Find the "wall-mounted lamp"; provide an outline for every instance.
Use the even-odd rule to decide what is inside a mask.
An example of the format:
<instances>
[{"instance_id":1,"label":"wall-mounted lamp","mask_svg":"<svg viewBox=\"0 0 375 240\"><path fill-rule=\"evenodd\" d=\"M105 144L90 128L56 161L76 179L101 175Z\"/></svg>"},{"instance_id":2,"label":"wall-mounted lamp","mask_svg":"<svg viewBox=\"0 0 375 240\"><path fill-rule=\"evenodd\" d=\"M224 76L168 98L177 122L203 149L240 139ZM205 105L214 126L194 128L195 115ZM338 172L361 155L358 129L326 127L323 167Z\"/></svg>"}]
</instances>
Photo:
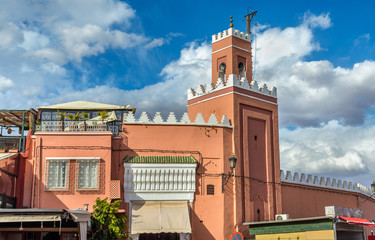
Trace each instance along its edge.
<instances>
[{"instance_id":1,"label":"wall-mounted lamp","mask_svg":"<svg viewBox=\"0 0 375 240\"><path fill-rule=\"evenodd\" d=\"M84 203L84 210L87 211L88 211L89 204L88 203Z\"/></svg>"},{"instance_id":2,"label":"wall-mounted lamp","mask_svg":"<svg viewBox=\"0 0 375 240\"><path fill-rule=\"evenodd\" d=\"M236 166L237 158L236 159L233 153L232 156L227 160L229 160L229 164L231 171L229 174L222 174L222 192L224 191L224 187L228 182L231 176L233 176L233 172Z\"/></svg>"}]
</instances>

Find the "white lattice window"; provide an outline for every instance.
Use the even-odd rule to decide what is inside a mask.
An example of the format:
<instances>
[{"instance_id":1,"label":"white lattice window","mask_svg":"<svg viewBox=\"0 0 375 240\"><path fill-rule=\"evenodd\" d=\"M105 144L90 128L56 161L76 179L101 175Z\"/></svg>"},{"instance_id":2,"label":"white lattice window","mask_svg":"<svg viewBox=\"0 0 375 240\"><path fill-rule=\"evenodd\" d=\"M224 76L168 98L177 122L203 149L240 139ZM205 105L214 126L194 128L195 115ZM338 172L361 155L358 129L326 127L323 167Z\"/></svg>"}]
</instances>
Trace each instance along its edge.
<instances>
[{"instance_id":1,"label":"white lattice window","mask_svg":"<svg viewBox=\"0 0 375 240\"><path fill-rule=\"evenodd\" d=\"M76 177L77 181L76 182L77 190L98 190L99 188L100 163L99 159L90 159L88 160L77 160L77 167L76 171L77 175Z\"/></svg>"},{"instance_id":2,"label":"white lattice window","mask_svg":"<svg viewBox=\"0 0 375 240\"><path fill-rule=\"evenodd\" d=\"M46 172L45 180L46 178L46 185L45 183L46 190L68 190L69 168L69 161L67 160L58 160L48 159L46 162L46 169L45 174Z\"/></svg>"}]
</instances>

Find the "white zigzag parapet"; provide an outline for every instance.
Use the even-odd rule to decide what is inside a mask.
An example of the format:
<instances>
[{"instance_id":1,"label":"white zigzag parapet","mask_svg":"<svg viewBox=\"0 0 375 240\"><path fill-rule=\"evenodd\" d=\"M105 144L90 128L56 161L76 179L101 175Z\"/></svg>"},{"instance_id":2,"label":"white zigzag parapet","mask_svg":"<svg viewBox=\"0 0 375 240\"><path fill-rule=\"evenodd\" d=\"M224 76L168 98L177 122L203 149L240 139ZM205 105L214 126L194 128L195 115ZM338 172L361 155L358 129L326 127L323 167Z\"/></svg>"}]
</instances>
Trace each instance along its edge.
<instances>
[{"instance_id":1,"label":"white zigzag parapet","mask_svg":"<svg viewBox=\"0 0 375 240\"><path fill-rule=\"evenodd\" d=\"M328 188L330 189L341 190L360 193L375 198L372 191L368 188L362 185L362 184L345 181L340 180L332 179L328 177L327 178L309 175L302 173L299 175L296 171L293 175L291 171L286 171L286 175L282 169L280 173L281 175L281 181L283 182L303 185L307 185L317 187Z\"/></svg>"},{"instance_id":2,"label":"white zigzag parapet","mask_svg":"<svg viewBox=\"0 0 375 240\"><path fill-rule=\"evenodd\" d=\"M213 126L228 127L232 127L227 116L223 115L220 122L218 120L215 114L211 114L208 120L209 121L205 121L201 113L198 113L193 122L187 113L184 113L179 122L174 112L170 112L170 113L165 121L160 112L156 112L156 113L152 119L147 112L142 112L140 116L137 120L132 112L129 113L124 113L124 124L154 124L177 125L198 125Z\"/></svg>"},{"instance_id":3,"label":"white zigzag parapet","mask_svg":"<svg viewBox=\"0 0 375 240\"><path fill-rule=\"evenodd\" d=\"M233 28L230 28L222 32L219 32L219 33L212 36L212 43L213 43L229 36L235 36L244 40L251 42L250 34L245 33L240 31Z\"/></svg>"},{"instance_id":4,"label":"white zigzag parapet","mask_svg":"<svg viewBox=\"0 0 375 240\"><path fill-rule=\"evenodd\" d=\"M227 82L220 78L219 78L215 87L213 83L210 83L205 86L203 85L200 85L195 89L192 88L188 89L188 100L194 99L194 98L202 96L206 94L220 90L229 87L233 87L233 86L241 88L262 94L272 97L277 98L277 89L276 87L272 87L270 88L265 84L258 85L257 81L252 81L250 85L249 84L247 78L243 78L239 79L238 80L237 75L232 74L228 76Z\"/></svg>"}]
</instances>

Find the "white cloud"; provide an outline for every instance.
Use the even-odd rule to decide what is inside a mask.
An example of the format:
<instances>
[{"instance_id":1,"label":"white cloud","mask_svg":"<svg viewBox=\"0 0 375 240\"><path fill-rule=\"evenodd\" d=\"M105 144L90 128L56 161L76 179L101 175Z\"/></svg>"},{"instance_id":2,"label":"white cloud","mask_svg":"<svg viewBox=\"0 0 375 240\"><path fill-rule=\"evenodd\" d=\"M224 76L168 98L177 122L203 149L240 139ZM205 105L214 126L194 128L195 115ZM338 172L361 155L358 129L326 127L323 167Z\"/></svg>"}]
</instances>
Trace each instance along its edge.
<instances>
[{"instance_id":1,"label":"white cloud","mask_svg":"<svg viewBox=\"0 0 375 240\"><path fill-rule=\"evenodd\" d=\"M23 34L21 30L14 24L10 22L6 22L8 23L3 24L3 26L0 25L0 49L4 48L3 49L11 47L14 43L19 43L23 41Z\"/></svg>"},{"instance_id":2,"label":"white cloud","mask_svg":"<svg viewBox=\"0 0 375 240\"><path fill-rule=\"evenodd\" d=\"M145 49L150 49L155 47L159 47L163 45L165 43L165 39L163 38L158 38L154 39L149 43L144 46Z\"/></svg>"},{"instance_id":3,"label":"white cloud","mask_svg":"<svg viewBox=\"0 0 375 240\"><path fill-rule=\"evenodd\" d=\"M144 36L131 33L127 33L116 30L104 30L98 26L89 24L82 27L74 27L63 29L61 37L68 58L80 62L82 57L94 55L104 52L106 48L111 47L124 49L133 47L145 42L147 40Z\"/></svg>"},{"instance_id":4,"label":"white cloud","mask_svg":"<svg viewBox=\"0 0 375 240\"><path fill-rule=\"evenodd\" d=\"M49 38L46 36L37 32L30 31L26 30L23 31L24 40L19 46L27 51L33 51L38 50L47 46L50 42Z\"/></svg>"},{"instance_id":5,"label":"white cloud","mask_svg":"<svg viewBox=\"0 0 375 240\"><path fill-rule=\"evenodd\" d=\"M293 170L301 172L329 176L334 177L355 179L361 181L365 184L368 179L373 177L375 171L373 169L375 162L373 157L375 153L375 146L373 145L375 133L374 121L367 120L365 126L343 126L337 121L333 120L319 127L298 128L293 130L282 128L280 131L280 145L281 167L286 170Z\"/></svg>"},{"instance_id":6,"label":"white cloud","mask_svg":"<svg viewBox=\"0 0 375 240\"><path fill-rule=\"evenodd\" d=\"M316 28L318 27L324 29L331 27L331 21L329 15L329 13L323 14L319 14L321 15L317 16L309 12L308 12L304 14L304 20L303 24L308 26L312 28Z\"/></svg>"},{"instance_id":7,"label":"white cloud","mask_svg":"<svg viewBox=\"0 0 375 240\"><path fill-rule=\"evenodd\" d=\"M187 98L186 93L188 88L195 86L210 79L211 73L211 69L210 65L211 59L211 46L206 42L199 44L192 42L185 48L181 50L181 54L179 59L170 63L164 67L161 73L163 77L163 81L155 84L147 86L139 90L128 91L106 86L98 86L81 91L68 91L63 95L52 99L48 104L77 100L87 100L103 102L123 105L126 104L131 104L141 111L147 111L151 113L158 111L163 112L165 116L172 111L180 115L186 110L186 104Z\"/></svg>"},{"instance_id":8,"label":"white cloud","mask_svg":"<svg viewBox=\"0 0 375 240\"><path fill-rule=\"evenodd\" d=\"M13 88L15 85L13 81L12 80L5 77L1 75L0 76L0 92L3 92L9 89L9 88Z\"/></svg>"},{"instance_id":9,"label":"white cloud","mask_svg":"<svg viewBox=\"0 0 375 240\"><path fill-rule=\"evenodd\" d=\"M312 27L319 27L325 28L330 26L329 13L316 16L309 13L304 16L304 22L299 26L285 29L273 28L268 29L258 34L256 55L257 62L255 66L255 79L260 82L265 82L278 87L280 110L280 120L281 126L293 125L302 126L317 126L322 122L327 122L333 119L339 120L346 124L362 124L364 120L365 110L371 108L375 103L375 88L372 84L375 80L375 61L366 61L356 64L351 68L334 67L332 63L325 60L308 62L303 59L313 51L320 49L318 43L314 41Z\"/></svg>"}]
</instances>

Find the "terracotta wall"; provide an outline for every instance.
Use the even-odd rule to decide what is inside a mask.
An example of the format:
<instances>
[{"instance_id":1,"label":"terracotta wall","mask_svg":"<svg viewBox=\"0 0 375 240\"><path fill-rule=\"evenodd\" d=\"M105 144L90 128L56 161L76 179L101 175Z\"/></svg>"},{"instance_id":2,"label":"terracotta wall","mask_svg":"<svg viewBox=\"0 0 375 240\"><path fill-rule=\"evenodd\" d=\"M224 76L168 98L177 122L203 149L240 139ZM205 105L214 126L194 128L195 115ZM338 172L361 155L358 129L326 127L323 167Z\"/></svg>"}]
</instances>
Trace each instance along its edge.
<instances>
[{"instance_id":1,"label":"terracotta wall","mask_svg":"<svg viewBox=\"0 0 375 240\"><path fill-rule=\"evenodd\" d=\"M282 193L283 213L288 214L290 218L300 218L321 216L325 216L325 206L333 206L363 209L366 219L371 220L375 219L375 200L362 194L330 189L320 188L303 185L292 184L286 183L282 183ZM366 227L367 234L368 236L373 228Z\"/></svg>"},{"instance_id":2,"label":"terracotta wall","mask_svg":"<svg viewBox=\"0 0 375 240\"><path fill-rule=\"evenodd\" d=\"M26 162L24 197L23 205L31 208L58 209L69 209L84 208L83 203L89 203L89 210L91 211L97 197L103 198L109 197L109 193L111 174L112 144L112 133L99 133L71 134L67 133L61 134L45 134L39 133L34 140L34 150L30 157ZM76 190L76 161L75 157L100 157L100 179L99 190L92 191ZM69 172L69 185L67 189L63 191L45 191L46 177L46 158L60 157L69 158L70 165Z\"/></svg>"},{"instance_id":3,"label":"terracotta wall","mask_svg":"<svg viewBox=\"0 0 375 240\"><path fill-rule=\"evenodd\" d=\"M227 159L231 156L232 151L231 140L232 129L223 127L195 126L151 125L138 125L124 124L124 131L127 133L122 133L122 143L121 147L125 148L120 155L121 160L128 154L144 156L151 155L193 155L199 162L199 167L197 168L195 200L190 205L190 210L192 229L192 239L222 239L233 231L233 204L224 205L224 199L221 189L221 174L225 172L229 172L229 168ZM215 195L207 195L206 189L208 184L215 186ZM232 187L229 183L225 190Z\"/></svg>"}]
</instances>

